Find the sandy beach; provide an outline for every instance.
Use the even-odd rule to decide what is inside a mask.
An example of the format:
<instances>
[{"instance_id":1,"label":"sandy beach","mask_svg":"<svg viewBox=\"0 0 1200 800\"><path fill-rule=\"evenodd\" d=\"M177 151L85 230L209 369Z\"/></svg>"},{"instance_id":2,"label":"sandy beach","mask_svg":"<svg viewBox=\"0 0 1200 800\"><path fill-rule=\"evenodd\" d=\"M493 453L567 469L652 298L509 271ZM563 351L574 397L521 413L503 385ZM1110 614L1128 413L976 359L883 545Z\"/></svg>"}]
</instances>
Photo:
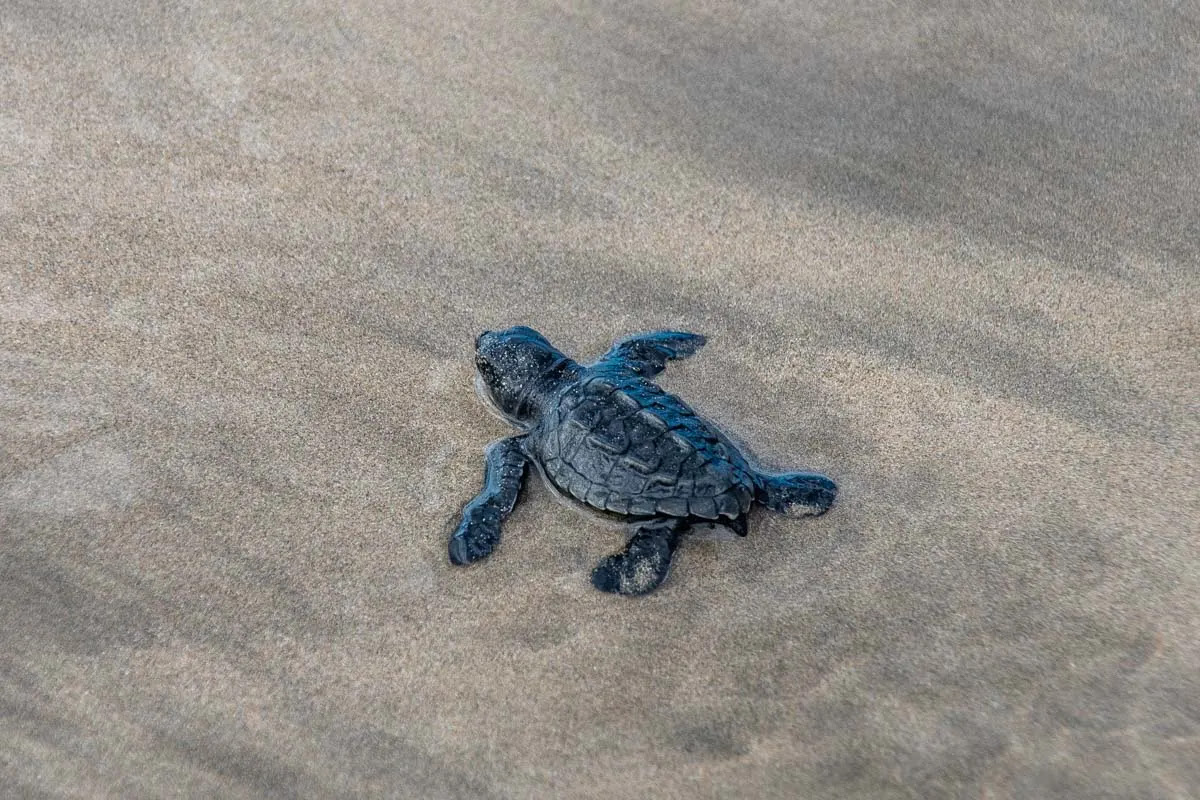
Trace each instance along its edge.
<instances>
[{"instance_id":1,"label":"sandy beach","mask_svg":"<svg viewBox=\"0 0 1200 800\"><path fill-rule=\"evenodd\" d=\"M1200 14L1194 3L1037 3L996 8L948 3L345 2L16 2L0 7L0 796L18 798L872 798L1196 798L1200 780ZM754 514L749 537L686 541L663 588L640 600L600 594L587 580L594 563L622 545L622 530L580 517L532 481L492 558L464 569L448 563L445 537L481 482L483 447L511 430L484 410L472 388L474 335L511 324L529 324L581 361L630 332L672 327L706 334L707 347L663 373L662 384L741 439L767 467L822 470L841 484L838 506L818 520Z\"/></svg>"}]
</instances>

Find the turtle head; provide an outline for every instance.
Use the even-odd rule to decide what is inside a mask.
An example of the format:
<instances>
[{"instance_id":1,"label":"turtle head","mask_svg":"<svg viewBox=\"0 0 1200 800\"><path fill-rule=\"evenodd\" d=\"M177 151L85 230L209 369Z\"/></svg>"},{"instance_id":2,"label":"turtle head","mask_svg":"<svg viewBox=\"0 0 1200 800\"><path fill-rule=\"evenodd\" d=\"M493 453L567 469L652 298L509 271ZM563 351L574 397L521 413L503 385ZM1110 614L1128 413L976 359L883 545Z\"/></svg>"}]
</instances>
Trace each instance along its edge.
<instances>
[{"instance_id":1,"label":"turtle head","mask_svg":"<svg viewBox=\"0 0 1200 800\"><path fill-rule=\"evenodd\" d=\"M555 348L539 332L524 326L517 326L501 331L485 331L476 338L477 383L485 395L505 417L519 425L533 425L540 416L543 402L565 381L573 378L577 365Z\"/></svg>"}]
</instances>

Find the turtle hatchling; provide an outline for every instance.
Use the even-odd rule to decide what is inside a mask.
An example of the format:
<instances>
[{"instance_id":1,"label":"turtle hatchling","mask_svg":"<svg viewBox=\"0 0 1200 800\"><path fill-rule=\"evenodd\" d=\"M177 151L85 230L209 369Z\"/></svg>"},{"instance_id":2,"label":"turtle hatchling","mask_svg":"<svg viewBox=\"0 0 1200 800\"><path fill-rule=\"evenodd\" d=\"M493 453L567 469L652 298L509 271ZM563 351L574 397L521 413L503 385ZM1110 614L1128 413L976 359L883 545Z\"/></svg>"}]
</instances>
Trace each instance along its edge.
<instances>
[{"instance_id":1,"label":"turtle hatchling","mask_svg":"<svg viewBox=\"0 0 1200 800\"><path fill-rule=\"evenodd\" d=\"M750 506L756 502L779 513L818 515L830 509L836 496L837 485L825 475L803 472L772 474L758 470L730 439L681 400L652 382L670 360L690 357L706 342L702 335L673 331L647 333L620 340L594 364L581 365L556 349L537 331L520 325L500 332L485 332L476 339L476 383L482 397L522 432L494 442L486 450L484 489L465 506L448 545L451 562L462 566L490 555L500 541L501 526L514 507L531 463L559 492L591 508L627 521L631 535L622 551L606 557L593 570L591 580L597 590L635 596L651 592L666 579L674 552L691 527L718 523L745 537Z\"/></svg>"}]
</instances>

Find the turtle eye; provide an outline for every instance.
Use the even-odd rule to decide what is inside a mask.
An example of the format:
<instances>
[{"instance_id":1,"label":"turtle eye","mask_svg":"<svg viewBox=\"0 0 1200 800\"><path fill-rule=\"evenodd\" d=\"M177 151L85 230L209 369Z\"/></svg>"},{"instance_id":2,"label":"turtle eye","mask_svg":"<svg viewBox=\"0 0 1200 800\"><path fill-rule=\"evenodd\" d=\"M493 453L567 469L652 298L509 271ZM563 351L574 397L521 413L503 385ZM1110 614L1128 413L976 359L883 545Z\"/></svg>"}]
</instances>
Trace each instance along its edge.
<instances>
[{"instance_id":1,"label":"turtle eye","mask_svg":"<svg viewBox=\"0 0 1200 800\"><path fill-rule=\"evenodd\" d=\"M498 376L498 372L494 364L481 356L476 358L476 367L481 376L490 384L496 383Z\"/></svg>"}]
</instances>

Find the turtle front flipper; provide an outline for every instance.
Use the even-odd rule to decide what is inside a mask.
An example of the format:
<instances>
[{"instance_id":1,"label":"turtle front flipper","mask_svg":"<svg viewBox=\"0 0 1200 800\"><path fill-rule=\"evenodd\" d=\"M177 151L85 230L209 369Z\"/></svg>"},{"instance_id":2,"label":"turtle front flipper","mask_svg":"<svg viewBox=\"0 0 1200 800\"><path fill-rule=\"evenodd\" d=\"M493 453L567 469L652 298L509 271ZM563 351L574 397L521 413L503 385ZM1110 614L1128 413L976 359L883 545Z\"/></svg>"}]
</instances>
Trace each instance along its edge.
<instances>
[{"instance_id":1,"label":"turtle front flipper","mask_svg":"<svg viewBox=\"0 0 1200 800\"><path fill-rule=\"evenodd\" d=\"M688 357L700 349L706 342L704 335L679 331L661 331L637 335L618 341L596 364L615 364L625 367L646 378L651 378L663 371L668 361Z\"/></svg>"},{"instance_id":2,"label":"turtle front flipper","mask_svg":"<svg viewBox=\"0 0 1200 800\"><path fill-rule=\"evenodd\" d=\"M449 540L449 557L454 564L465 565L489 555L499 543L502 523L513 510L521 489L529 460L522 446L526 436L522 435L498 440L487 447L484 486L480 493L464 507L461 521Z\"/></svg>"},{"instance_id":3,"label":"turtle front flipper","mask_svg":"<svg viewBox=\"0 0 1200 800\"><path fill-rule=\"evenodd\" d=\"M640 595L649 593L659 586L668 574L673 554L689 524L684 519L665 517L633 524L634 533L622 551L607 557L600 562L592 572L592 583L596 588L606 592L628 595Z\"/></svg>"}]
</instances>

